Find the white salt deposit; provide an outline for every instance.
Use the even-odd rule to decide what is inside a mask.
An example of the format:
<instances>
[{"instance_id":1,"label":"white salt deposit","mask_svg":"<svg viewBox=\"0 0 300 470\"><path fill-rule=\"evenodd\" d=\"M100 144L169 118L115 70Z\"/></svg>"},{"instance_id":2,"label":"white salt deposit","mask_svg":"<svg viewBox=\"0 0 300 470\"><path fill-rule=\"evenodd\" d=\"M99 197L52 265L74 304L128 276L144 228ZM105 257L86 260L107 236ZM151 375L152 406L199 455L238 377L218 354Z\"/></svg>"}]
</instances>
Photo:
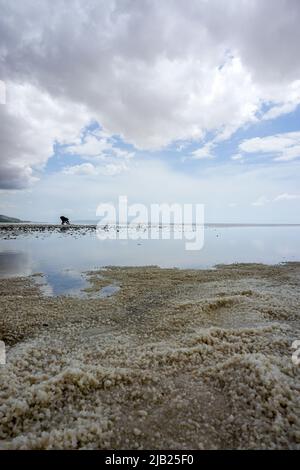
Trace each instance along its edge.
<instances>
[{"instance_id":1,"label":"white salt deposit","mask_svg":"<svg viewBox=\"0 0 300 470\"><path fill-rule=\"evenodd\" d=\"M26 280L1 280L0 285L1 300L0 330L8 346L7 365L1 367L0 410L0 448L5 449L78 449L86 448L147 449L287 448L294 449L300 445L300 420L299 367L292 363L292 342L300 337L299 320L299 292L300 265L269 267L250 265L225 267L209 271L161 270L157 268L111 268L91 276L95 290L114 281L123 287L114 296L104 299L43 298Z\"/></svg>"}]
</instances>

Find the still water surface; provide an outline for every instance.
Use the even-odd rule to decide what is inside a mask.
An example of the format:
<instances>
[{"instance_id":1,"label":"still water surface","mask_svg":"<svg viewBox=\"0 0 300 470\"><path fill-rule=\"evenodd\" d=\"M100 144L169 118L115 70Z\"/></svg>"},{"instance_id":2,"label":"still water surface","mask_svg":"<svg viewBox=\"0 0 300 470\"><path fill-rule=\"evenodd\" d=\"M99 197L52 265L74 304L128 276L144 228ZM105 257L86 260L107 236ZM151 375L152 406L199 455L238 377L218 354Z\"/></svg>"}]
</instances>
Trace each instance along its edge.
<instances>
[{"instance_id":1,"label":"still water surface","mask_svg":"<svg viewBox=\"0 0 300 470\"><path fill-rule=\"evenodd\" d=\"M119 266L132 266L155 265L163 267L194 268L209 268L218 264L241 263L249 262L273 264L289 261L300 261L300 226L222 226L220 227L204 227L204 247L199 251L187 251L185 247L185 240L164 239L154 240L99 240L94 232L89 232L82 236L75 237L56 233L43 237L32 235L18 236L14 239L0 240L0 277L28 276L37 273L43 273L44 291L46 295L75 295L88 285L84 272L112 265ZM113 295L115 286L108 286L103 296Z\"/></svg>"}]
</instances>

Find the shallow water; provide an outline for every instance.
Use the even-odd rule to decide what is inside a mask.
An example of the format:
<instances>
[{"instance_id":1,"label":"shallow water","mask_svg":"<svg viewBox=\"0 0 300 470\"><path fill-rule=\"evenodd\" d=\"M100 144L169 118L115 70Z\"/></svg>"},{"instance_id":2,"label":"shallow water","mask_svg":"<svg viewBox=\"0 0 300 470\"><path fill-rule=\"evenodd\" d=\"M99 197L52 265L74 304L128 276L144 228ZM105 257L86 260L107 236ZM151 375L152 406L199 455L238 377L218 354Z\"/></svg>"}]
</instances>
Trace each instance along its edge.
<instances>
[{"instance_id":1,"label":"shallow water","mask_svg":"<svg viewBox=\"0 0 300 470\"><path fill-rule=\"evenodd\" d=\"M71 269L65 269L60 272L56 271L34 275L34 279L43 294L50 297L63 295L68 296L86 298L106 298L114 295L120 290L120 286L113 284L106 285L98 291L90 293L85 290L91 287L89 280L85 274Z\"/></svg>"},{"instance_id":2,"label":"shallow water","mask_svg":"<svg viewBox=\"0 0 300 470\"><path fill-rule=\"evenodd\" d=\"M163 239L153 240L141 239L131 240L98 240L95 232L91 231L70 235L66 232L43 234L32 233L25 236L19 235L14 239L0 239L0 277L28 276L37 273L43 273L44 294L51 295L76 295L88 286L88 282L83 272L111 265L120 266L132 266L155 265L163 267L196 268L208 268L218 264L243 263L256 263L275 264L288 261L300 261L300 226L211 226L204 229L204 245L202 249L197 251L186 251L186 240ZM106 291L100 295L107 295Z\"/></svg>"},{"instance_id":3,"label":"shallow water","mask_svg":"<svg viewBox=\"0 0 300 470\"><path fill-rule=\"evenodd\" d=\"M115 294L120 290L120 286L115 285L111 284L102 288L99 293L100 298L106 298L111 296Z\"/></svg>"},{"instance_id":4,"label":"shallow water","mask_svg":"<svg viewBox=\"0 0 300 470\"><path fill-rule=\"evenodd\" d=\"M42 273L35 276L35 280L41 291L45 296L60 296L58 295L77 296L84 297L85 293L84 289L88 288L90 284L83 273L70 269L65 269L61 271L50 271L46 273Z\"/></svg>"}]
</instances>

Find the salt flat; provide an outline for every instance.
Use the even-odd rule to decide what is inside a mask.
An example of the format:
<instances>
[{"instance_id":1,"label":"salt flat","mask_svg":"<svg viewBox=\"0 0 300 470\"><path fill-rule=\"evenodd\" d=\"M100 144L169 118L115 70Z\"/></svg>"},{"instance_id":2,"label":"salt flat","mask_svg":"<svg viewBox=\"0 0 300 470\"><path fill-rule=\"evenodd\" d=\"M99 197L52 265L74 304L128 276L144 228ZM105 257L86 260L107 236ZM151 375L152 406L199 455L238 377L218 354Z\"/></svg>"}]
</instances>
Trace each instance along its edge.
<instances>
[{"instance_id":1,"label":"salt flat","mask_svg":"<svg viewBox=\"0 0 300 470\"><path fill-rule=\"evenodd\" d=\"M300 263L289 263L275 266L256 264L229 265L207 270L161 269L157 267L112 267L89 273L90 284L86 298L44 297L32 277L0 279L0 333L7 346L7 365L1 366L0 417L0 448L50 449L54 448L179 449L252 448L298 448L300 441L299 367L292 362L292 342L300 338L299 306L300 302ZM120 290L108 298L94 298L93 293L110 284L119 284Z\"/></svg>"}]
</instances>

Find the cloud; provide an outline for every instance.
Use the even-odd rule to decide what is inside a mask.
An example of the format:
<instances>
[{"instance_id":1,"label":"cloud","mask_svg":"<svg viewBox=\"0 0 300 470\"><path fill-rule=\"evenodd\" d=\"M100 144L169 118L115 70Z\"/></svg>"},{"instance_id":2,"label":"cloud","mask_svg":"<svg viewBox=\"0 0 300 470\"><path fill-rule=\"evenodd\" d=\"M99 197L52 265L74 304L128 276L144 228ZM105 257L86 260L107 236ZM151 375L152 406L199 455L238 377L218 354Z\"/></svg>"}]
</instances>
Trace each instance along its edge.
<instances>
[{"instance_id":1,"label":"cloud","mask_svg":"<svg viewBox=\"0 0 300 470\"><path fill-rule=\"evenodd\" d=\"M243 155L239 153L237 154L235 154L231 156L231 160L236 161L243 161Z\"/></svg>"},{"instance_id":2,"label":"cloud","mask_svg":"<svg viewBox=\"0 0 300 470\"><path fill-rule=\"evenodd\" d=\"M54 140L71 142L92 119L98 121L109 135L118 135L139 149L159 149L175 140L202 139L210 132L214 132L219 140L226 139L236 130L247 123L263 119L270 119L293 110L300 102L300 63L298 51L300 40L300 4L298 0L275 0L268 2L253 0L235 1L199 0L163 2L156 0L135 2L126 0L74 0L71 7L63 0L37 2L33 0L13 1L0 0L0 77L8 88L7 105L1 105L1 167L6 175L0 183L4 187L24 187L32 182L36 170L40 170L51 155ZM83 150L90 158L101 149L101 141L96 149L90 147ZM268 103L268 111L264 113L263 103Z\"/></svg>"},{"instance_id":3,"label":"cloud","mask_svg":"<svg viewBox=\"0 0 300 470\"><path fill-rule=\"evenodd\" d=\"M83 158L88 158L88 159L96 157L100 157L109 153L113 151L113 146L109 139L105 137L101 137L97 138L94 134L88 134L84 141L79 143L69 145L66 150L66 153L69 153L81 156Z\"/></svg>"},{"instance_id":4,"label":"cloud","mask_svg":"<svg viewBox=\"0 0 300 470\"><path fill-rule=\"evenodd\" d=\"M259 206L264 206L267 204L274 202L286 201L299 200L300 198L300 194L295 194L283 193L275 197L269 198L265 196L260 196L256 201L252 202L251 206L261 207Z\"/></svg>"},{"instance_id":5,"label":"cloud","mask_svg":"<svg viewBox=\"0 0 300 470\"><path fill-rule=\"evenodd\" d=\"M265 154L271 157L277 161L288 161L293 160L300 157L300 132L291 132L287 133L283 133L260 138L259 137L245 140L238 146L240 150L246 153L256 153Z\"/></svg>"},{"instance_id":6,"label":"cloud","mask_svg":"<svg viewBox=\"0 0 300 470\"><path fill-rule=\"evenodd\" d=\"M300 194L294 194L284 193L282 194L281 194L276 197L275 197L274 201L288 201L300 199Z\"/></svg>"},{"instance_id":7,"label":"cloud","mask_svg":"<svg viewBox=\"0 0 300 470\"><path fill-rule=\"evenodd\" d=\"M192 152L192 159L198 160L205 159L209 159L214 158L212 151L214 147L215 146L213 142L209 142L202 147Z\"/></svg>"},{"instance_id":8,"label":"cloud","mask_svg":"<svg viewBox=\"0 0 300 470\"><path fill-rule=\"evenodd\" d=\"M86 163L82 164L66 167L63 171L65 174L70 175L96 175L97 171L94 165L90 163Z\"/></svg>"},{"instance_id":9,"label":"cloud","mask_svg":"<svg viewBox=\"0 0 300 470\"><path fill-rule=\"evenodd\" d=\"M38 179L34 171L38 172L42 170L48 159L53 153L53 144L58 140L63 143L75 139L81 128L89 120L89 115L83 105L67 102L63 99L57 100L47 93L30 84L18 84L10 82L6 84L7 94L7 100L6 105L0 105L0 147L1 151L0 170L0 189L21 189L28 186Z\"/></svg>"},{"instance_id":10,"label":"cloud","mask_svg":"<svg viewBox=\"0 0 300 470\"><path fill-rule=\"evenodd\" d=\"M28 166L18 165L3 161L5 162L0 162L0 189L22 189L37 181L38 179L37 177L33 177L32 173L33 173L32 169Z\"/></svg>"},{"instance_id":11,"label":"cloud","mask_svg":"<svg viewBox=\"0 0 300 470\"><path fill-rule=\"evenodd\" d=\"M254 206L258 207L263 206L270 202L269 199L264 196L260 196L262 197L259 197L256 201L252 202L252 206Z\"/></svg>"},{"instance_id":12,"label":"cloud","mask_svg":"<svg viewBox=\"0 0 300 470\"><path fill-rule=\"evenodd\" d=\"M280 95L280 91L277 98L277 102L278 103L274 102L270 110L263 114L263 120L272 119L276 118L284 114L290 113L296 109L299 104L300 100L300 80L291 83L288 90L282 90Z\"/></svg>"},{"instance_id":13,"label":"cloud","mask_svg":"<svg viewBox=\"0 0 300 470\"><path fill-rule=\"evenodd\" d=\"M100 175L113 176L125 171L128 169L127 165L123 162L117 163L119 164L114 163L110 163L104 164L100 166L96 166L90 163L85 163L64 168L63 173L67 175L79 175L88 176L92 177Z\"/></svg>"},{"instance_id":14,"label":"cloud","mask_svg":"<svg viewBox=\"0 0 300 470\"><path fill-rule=\"evenodd\" d=\"M82 138L79 138L77 143L68 145L62 148L60 153L64 156L74 155L84 160L88 160L90 162L64 167L63 172L68 175L85 175L94 176L101 175L112 176L128 170L129 163L134 156L134 152L131 152L118 147L116 145L113 137L107 135L101 130L89 132Z\"/></svg>"},{"instance_id":15,"label":"cloud","mask_svg":"<svg viewBox=\"0 0 300 470\"><path fill-rule=\"evenodd\" d=\"M66 155L72 154L87 160L97 161L113 159L117 160L122 159L127 161L133 158L135 154L134 152L125 150L116 145L113 137L106 135L101 129L93 132L89 132L81 139L77 142L66 146L62 152Z\"/></svg>"},{"instance_id":16,"label":"cloud","mask_svg":"<svg viewBox=\"0 0 300 470\"><path fill-rule=\"evenodd\" d=\"M198 203L205 204L205 222L218 222L297 223L298 211L294 209L299 200L284 203L272 202L276 196L285 193L295 194L299 193L300 166L295 162L283 166L275 164L261 165L244 165L242 173L238 164L227 162L217 166L196 166L192 172L180 172L165 161L148 158L135 159L127 171L122 171L112 177L100 173L95 175L81 174L50 173L36 183L34 189L18 191L5 191L0 200L15 205L16 209L10 209L9 215L18 217L24 220L55 221L61 214L61 207L74 209L73 219L94 218L86 212L91 208L96 208L100 202L117 202L118 195L127 195L129 203ZM270 202L257 207L248 202L255 201L262 195ZM235 201L239 205L227 207ZM4 207L1 212L8 214ZM286 188L288 180L288 191Z\"/></svg>"}]
</instances>

